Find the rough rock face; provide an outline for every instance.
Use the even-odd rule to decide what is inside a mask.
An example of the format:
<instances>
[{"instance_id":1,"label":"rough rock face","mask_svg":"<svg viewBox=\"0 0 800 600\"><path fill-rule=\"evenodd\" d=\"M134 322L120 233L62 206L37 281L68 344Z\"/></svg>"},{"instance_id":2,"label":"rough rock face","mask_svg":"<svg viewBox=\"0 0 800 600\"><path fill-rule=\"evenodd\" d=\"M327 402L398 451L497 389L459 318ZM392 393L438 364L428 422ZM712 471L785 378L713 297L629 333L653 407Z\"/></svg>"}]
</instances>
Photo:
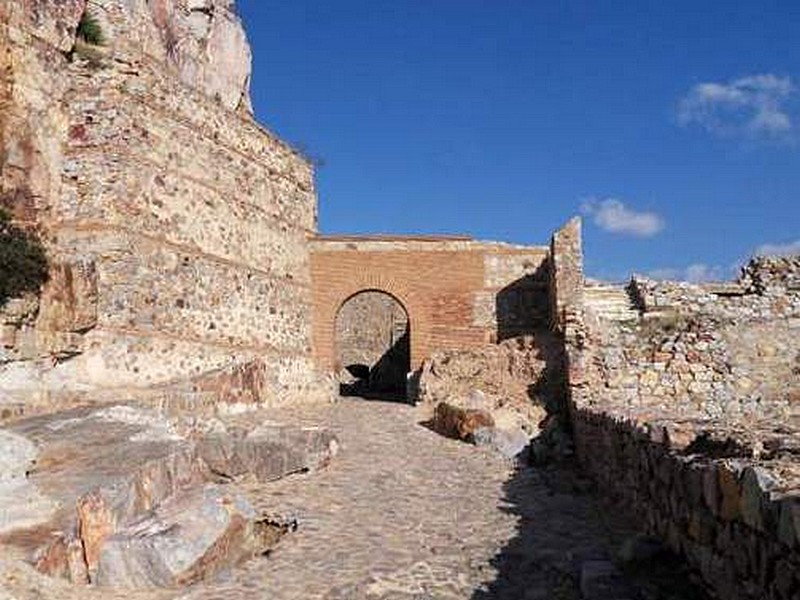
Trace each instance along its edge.
<instances>
[{"instance_id":1,"label":"rough rock face","mask_svg":"<svg viewBox=\"0 0 800 600\"><path fill-rule=\"evenodd\" d=\"M235 12L233 0L189 0L182 2L174 0L134 0L127 2L116 2L109 0L89 0L88 9L107 27L110 44L123 50L140 50L173 69L180 81L202 92L230 110L239 109L251 112L249 93L251 66L251 51L242 25Z\"/></svg>"},{"instance_id":2,"label":"rough rock face","mask_svg":"<svg viewBox=\"0 0 800 600\"><path fill-rule=\"evenodd\" d=\"M39 450L25 437L0 429L0 535L16 528L34 525L49 518L56 508L55 503L41 494L28 480L27 475L33 467Z\"/></svg>"},{"instance_id":3,"label":"rough rock face","mask_svg":"<svg viewBox=\"0 0 800 600\"><path fill-rule=\"evenodd\" d=\"M33 556L38 571L78 583L138 587L186 584L209 576L273 545L287 527L283 523L260 519L245 500L225 487L226 483L248 477L269 482L294 472L322 469L337 452L338 444L332 433L320 428L296 429L269 422L251 430L226 426L223 421L185 417L169 419L159 412L123 405L98 409L80 409L31 418L14 424L13 431L0 430L0 474L0 509L4 515L0 532ZM12 506L22 498L30 498L30 505L19 511ZM44 539L34 532L48 531Z\"/></svg>"},{"instance_id":4,"label":"rough rock face","mask_svg":"<svg viewBox=\"0 0 800 600\"><path fill-rule=\"evenodd\" d=\"M259 547L256 525L257 516L254 510L243 498L224 493L218 486L206 485L169 499L152 512L118 530L105 541L99 554L95 581L97 585L133 588L185 585L210 576L221 569L232 566L266 548Z\"/></svg>"}]
</instances>

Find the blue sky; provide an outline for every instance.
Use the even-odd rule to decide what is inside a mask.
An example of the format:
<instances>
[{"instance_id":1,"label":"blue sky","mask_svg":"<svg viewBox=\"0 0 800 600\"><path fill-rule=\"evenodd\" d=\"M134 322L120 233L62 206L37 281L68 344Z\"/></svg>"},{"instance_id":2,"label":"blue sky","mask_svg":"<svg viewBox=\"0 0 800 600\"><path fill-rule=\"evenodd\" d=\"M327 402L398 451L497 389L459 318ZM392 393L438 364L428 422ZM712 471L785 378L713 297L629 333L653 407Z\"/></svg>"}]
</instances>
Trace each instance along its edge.
<instances>
[{"instance_id":1,"label":"blue sky","mask_svg":"<svg viewBox=\"0 0 800 600\"><path fill-rule=\"evenodd\" d=\"M254 53L252 91L255 116L277 134L324 162L317 175L322 233L464 233L480 238L531 244L546 243L552 231L574 214L584 213L587 273L598 277L623 278L632 271L701 279L732 276L732 267L766 245L777 251L800 250L800 1L788 0L538 2L533 0L299 0L290 2L239 0L238 4Z\"/></svg>"}]
</instances>

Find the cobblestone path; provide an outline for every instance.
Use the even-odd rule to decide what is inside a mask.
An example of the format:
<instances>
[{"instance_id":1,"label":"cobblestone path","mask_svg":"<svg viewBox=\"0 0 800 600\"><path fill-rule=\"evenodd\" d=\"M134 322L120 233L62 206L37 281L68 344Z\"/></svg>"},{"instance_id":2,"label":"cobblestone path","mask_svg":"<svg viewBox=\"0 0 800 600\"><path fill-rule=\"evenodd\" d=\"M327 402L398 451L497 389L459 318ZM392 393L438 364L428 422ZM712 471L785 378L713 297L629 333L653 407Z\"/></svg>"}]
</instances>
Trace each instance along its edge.
<instances>
[{"instance_id":1,"label":"cobblestone path","mask_svg":"<svg viewBox=\"0 0 800 600\"><path fill-rule=\"evenodd\" d=\"M184 597L193 600L218 598L327 599L381 598L386 599L538 599L579 598L575 573L582 560L607 557L629 531L623 523L609 524L590 495L578 493L568 480L555 487L538 471L528 468L516 473L511 464L493 452L441 437L419 424L429 416L423 409L395 403L344 399L336 404L282 414L281 420L311 425L325 423L337 432L343 448L327 470L306 476L291 477L264 488L247 490L262 511L294 514L300 523L297 531L283 540L268 558L253 561L227 585L194 589Z\"/></svg>"},{"instance_id":2,"label":"cobblestone path","mask_svg":"<svg viewBox=\"0 0 800 600\"><path fill-rule=\"evenodd\" d=\"M610 523L591 496L577 489L568 476L554 478L529 467L516 472L511 464L490 451L447 439L419 425L428 415L420 408L394 403L342 399L339 403L270 411L269 418L280 422L331 427L338 435L342 447L332 464L321 472L297 475L269 484L239 484L260 511L295 515L299 529L285 537L269 556L253 560L221 582L179 590L117 594L108 590L71 589L62 582L17 585L15 597L104 598L179 598L183 600L292 599L455 599L490 600L579 599L576 571L583 560L608 557L629 532L623 523ZM651 594L645 598L687 598L695 596ZM23 573L5 571L5 579Z\"/></svg>"}]
</instances>

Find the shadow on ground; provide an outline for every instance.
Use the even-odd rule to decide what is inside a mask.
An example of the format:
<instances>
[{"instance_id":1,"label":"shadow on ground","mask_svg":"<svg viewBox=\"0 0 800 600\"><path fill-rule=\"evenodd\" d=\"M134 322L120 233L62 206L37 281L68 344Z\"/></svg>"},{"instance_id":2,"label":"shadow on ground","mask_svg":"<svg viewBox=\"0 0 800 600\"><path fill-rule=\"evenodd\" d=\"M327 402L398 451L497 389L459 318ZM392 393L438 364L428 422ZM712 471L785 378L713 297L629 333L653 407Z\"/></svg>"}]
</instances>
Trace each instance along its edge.
<instances>
[{"instance_id":1,"label":"shadow on ground","mask_svg":"<svg viewBox=\"0 0 800 600\"><path fill-rule=\"evenodd\" d=\"M472 595L472 600L707 600L708 596L697 586L692 583L693 577L679 558L660 547L643 550L632 541L643 539L632 526L629 515L624 509L603 505L590 484L570 463L543 467L521 466L505 486L506 511L518 518L518 534L490 561L497 575ZM591 576L611 564L619 567L618 576L612 577L605 590L592 585ZM584 594L581 590L581 572L584 576Z\"/></svg>"}]
</instances>

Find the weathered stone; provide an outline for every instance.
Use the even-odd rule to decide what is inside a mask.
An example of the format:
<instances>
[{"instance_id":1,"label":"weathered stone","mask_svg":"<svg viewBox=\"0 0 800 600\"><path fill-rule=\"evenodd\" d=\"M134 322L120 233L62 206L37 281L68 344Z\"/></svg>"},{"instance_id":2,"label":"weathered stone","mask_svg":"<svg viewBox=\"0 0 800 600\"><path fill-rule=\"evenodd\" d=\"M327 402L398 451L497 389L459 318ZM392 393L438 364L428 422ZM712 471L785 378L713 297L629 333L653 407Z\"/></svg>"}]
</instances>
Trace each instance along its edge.
<instances>
[{"instance_id":1,"label":"weathered stone","mask_svg":"<svg viewBox=\"0 0 800 600\"><path fill-rule=\"evenodd\" d=\"M33 481L48 493L49 508L58 502L67 509L45 515L57 517L47 525L57 533L46 540L22 536L32 546L38 571L82 584L104 582L110 585L144 586L185 583L204 577L221 566L230 566L273 535L238 508L222 520L212 501L217 491L198 497L208 482L248 475L262 481L271 481L293 472L321 469L335 456L339 444L329 430L311 427L299 428L266 423L252 430L232 427L229 433L222 421L205 422L195 417L169 419L154 411L120 404L100 409L81 409L24 420L13 426L42 446ZM1 431L0 439L14 442L0 456L8 467L2 471L22 475L8 479L28 485L22 469L28 469L36 448L22 436ZM239 506L239 500L224 497L221 507ZM194 507L198 512L197 518L175 516ZM170 547L178 564L162 565L169 557ZM171 524L164 531L157 525L165 520ZM26 527L39 523L18 522Z\"/></svg>"},{"instance_id":2,"label":"weathered stone","mask_svg":"<svg viewBox=\"0 0 800 600\"><path fill-rule=\"evenodd\" d=\"M53 501L41 494L36 485L29 481L28 474L33 467L38 454L37 448L28 438L0 429L0 533L5 533L12 530L26 528L45 522L50 518L57 507Z\"/></svg>"},{"instance_id":3,"label":"weathered stone","mask_svg":"<svg viewBox=\"0 0 800 600\"><path fill-rule=\"evenodd\" d=\"M218 433L207 436L198 441L198 453L215 474L228 478L236 478L250 473L261 481L270 481L293 473L316 470L326 466L338 451L338 443L335 436L327 429L312 427L300 429L271 424L264 424L249 432L237 431Z\"/></svg>"},{"instance_id":4,"label":"weathered stone","mask_svg":"<svg viewBox=\"0 0 800 600\"><path fill-rule=\"evenodd\" d=\"M780 512L778 526L778 536L781 542L790 548L800 547L800 501L796 498L785 498L780 503Z\"/></svg>"},{"instance_id":5,"label":"weathered stone","mask_svg":"<svg viewBox=\"0 0 800 600\"><path fill-rule=\"evenodd\" d=\"M530 440L526 433L520 429L503 429L496 427L479 427L472 433L472 439L475 444L479 446L486 446L506 457L510 459L515 457L522 453L528 445Z\"/></svg>"},{"instance_id":6,"label":"weathered stone","mask_svg":"<svg viewBox=\"0 0 800 600\"><path fill-rule=\"evenodd\" d=\"M225 493L216 486L207 485L176 496L159 506L154 512L119 529L105 541L100 551L96 575L93 579L98 585L131 588L162 587L187 584L210 577L223 568L231 567L260 550L255 529L256 514L244 499Z\"/></svg>"},{"instance_id":7,"label":"weathered stone","mask_svg":"<svg viewBox=\"0 0 800 600\"><path fill-rule=\"evenodd\" d=\"M718 471L718 482L722 500L720 508L720 517L725 520L732 520L737 518L741 512L741 506L742 492L739 477L739 472L737 468L727 464L722 464Z\"/></svg>"},{"instance_id":8,"label":"weathered stone","mask_svg":"<svg viewBox=\"0 0 800 600\"><path fill-rule=\"evenodd\" d=\"M778 481L765 469L758 467L747 467L744 471L742 479L741 512L742 520L755 529L764 530L766 525L765 520L766 508L766 493L778 485Z\"/></svg>"},{"instance_id":9,"label":"weathered stone","mask_svg":"<svg viewBox=\"0 0 800 600\"><path fill-rule=\"evenodd\" d=\"M432 429L445 436L466 441L471 440L476 430L480 428L492 428L495 424L491 414L483 410L471 409L464 409L442 402L436 406L432 422Z\"/></svg>"},{"instance_id":10,"label":"weathered stone","mask_svg":"<svg viewBox=\"0 0 800 600\"><path fill-rule=\"evenodd\" d=\"M720 509L720 496L719 477L715 465L707 465L703 472L703 497L706 505L714 516L718 516Z\"/></svg>"}]
</instances>

